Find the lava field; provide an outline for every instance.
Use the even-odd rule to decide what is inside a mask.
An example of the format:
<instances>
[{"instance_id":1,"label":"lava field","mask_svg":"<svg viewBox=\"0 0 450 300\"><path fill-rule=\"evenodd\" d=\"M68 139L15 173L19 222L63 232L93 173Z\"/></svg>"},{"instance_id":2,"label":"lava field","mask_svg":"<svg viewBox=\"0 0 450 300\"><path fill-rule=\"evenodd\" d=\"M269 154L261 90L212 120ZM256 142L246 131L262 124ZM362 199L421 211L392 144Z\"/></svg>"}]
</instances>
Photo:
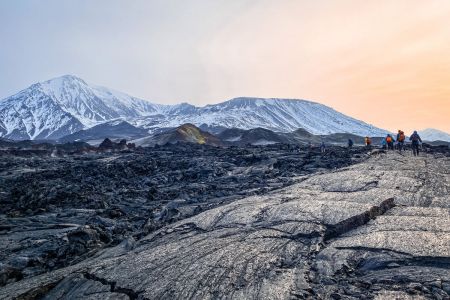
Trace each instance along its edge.
<instances>
[{"instance_id":1,"label":"lava field","mask_svg":"<svg viewBox=\"0 0 450 300\"><path fill-rule=\"evenodd\" d=\"M3 154L0 163L0 250L0 285L75 263L93 255L100 249L112 246L128 239L138 240L147 234L165 225L194 215L211 208L238 200L247 196L261 194L302 181L310 174L347 166L367 158L367 150L362 148L349 151L340 147L330 147L326 153L320 153L319 149L287 145L276 145L222 148L190 144L179 144L129 151L53 157L46 152L33 151L25 152L21 155Z\"/></svg>"}]
</instances>

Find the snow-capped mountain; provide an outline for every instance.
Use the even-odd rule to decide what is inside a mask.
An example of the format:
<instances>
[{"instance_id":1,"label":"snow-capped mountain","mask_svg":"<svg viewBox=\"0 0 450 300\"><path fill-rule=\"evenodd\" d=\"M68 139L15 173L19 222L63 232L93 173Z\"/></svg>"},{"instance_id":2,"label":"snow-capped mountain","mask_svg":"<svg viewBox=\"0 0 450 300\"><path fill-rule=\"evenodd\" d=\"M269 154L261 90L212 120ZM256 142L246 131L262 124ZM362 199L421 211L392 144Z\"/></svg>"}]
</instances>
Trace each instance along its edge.
<instances>
[{"instance_id":1,"label":"snow-capped mountain","mask_svg":"<svg viewBox=\"0 0 450 300\"><path fill-rule=\"evenodd\" d=\"M130 118L155 114L160 110L159 105L155 105L147 101L135 98L122 93L101 87L89 85L78 77L67 75L40 83L35 84L24 90L0 102L0 135L14 139L55 139L110 120L123 117Z\"/></svg>"},{"instance_id":2,"label":"snow-capped mountain","mask_svg":"<svg viewBox=\"0 0 450 300\"><path fill-rule=\"evenodd\" d=\"M181 124L190 123L199 126L206 124L212 127L218 127L250 129L259 127L282 132L291 132L301 127L314 134L327 134L341 132L345 132L360 135L383 136L387 131L378 128L340 113L331 108L321 104L305 100L287 99L277 99L249 98L243 97L229 100L222 103L209 105L202 107L197 107L189 106L184 108L190 112L186 113L184 111L173 114L166 118L159 119L156 123L154 118L144 118L134 120L134 125L151 129L155 127L175 127Z\"/></svg>"},{"instance_id":3,"label":"snow-capped mountain","mask_svg":"<svg viewBox=\"0 0 450 300\"><path fill-rule=\"evenodd\" d=\"M174 128L186 123L191 123L202 128L235 128L248 129L260 127L282 132L289 132L299 128L303 128L314 134L325 134L344 132L361 135L382 136L386 131L342 114L327 106L306 100L248 98L237 98L221 103L198 107L185 103L170 105L155 104L106 88L88 84L78 77L67 75L36 84L16 94L0 101L0 137L15 139L55 139L107 122L118 120L126 121L134 126L146 129L150 134L162 128Z\"/></svg>"},{"instance_id":4,"label":"snow-capped mountain","mask_svg":"<svg viewBox=\"0 0 450 300\"><path fill-rule=\"evenodd\" d=\"M429 141L443 141L450 142L450 134L440 130L431 128L427 128L418 132L422 139L422 140Z\"/></svg>"}]
</instances>

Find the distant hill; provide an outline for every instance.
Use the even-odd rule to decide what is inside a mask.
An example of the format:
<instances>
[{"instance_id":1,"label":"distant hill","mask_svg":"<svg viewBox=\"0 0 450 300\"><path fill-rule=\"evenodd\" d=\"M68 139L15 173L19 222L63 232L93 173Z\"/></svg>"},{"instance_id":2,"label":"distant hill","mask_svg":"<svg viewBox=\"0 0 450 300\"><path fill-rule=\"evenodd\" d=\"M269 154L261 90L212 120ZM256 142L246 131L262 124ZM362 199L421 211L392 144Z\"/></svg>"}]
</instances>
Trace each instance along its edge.
<instances>
[{"instance_id":1,"label":"distant hill","mask_svg":"<svg viewBox=\"0 0 450 300\"><path fill-rule=\"evenodd\" d=\"M304 129L298 129L290 133L274 132L266 129L258 128L249 130L237 129L227 129L217 135L223 142L228 144L243 145L249 144L256 145L283 143L291 144L318 145L325 141L326 144L343 145L347 145L348 139L352 139L355 144L364 145L364 137L347 133L335 133L327 135L315 135ZM372 137L373 144L378 145L381 141L382 137Z\"/></svg>"},{"instance_id":2,"label":"distant hill","mask_svg":"<svg viewBox=\"0 0 450 300\"><path fill-rule=\"evenodd\" d=\"M103 123L87 129L79 131L69 135L65 136L57 141L61 142L82 141L100 141L106 138L115 139L135 139L143 137L148 136L148 131L144 129L136 127L125 121L121 120L117 121L114 121Z\"/></svg>"},{"instance_id":3,"label":"distant hill","mask_svg":"<svg viewBox=\"0 0 450 300\"><path fill-rule=\"evenodd\" d=\"M441 141L437 140L439 141L426 142L429 144L433 146L449 146L450 148L450 142L446 141Z\"/></svg>"},{"instance_id":4,"label":"distant hill","mask_svg":"<svg viewBox=\"0 0 450 300\"><path fill-rule=\"evenodd\" d=\"M326 135L315 135L310 133L304 129L298 129L290 133L276 132L263 128L259 128L244 130L246 129L231 128L233 129L226 129L215 135L224 145L236 145L240 146L251 145L264 145L280 143L290 144L313 145L318 145L324 142L327 144L340 145L347 146L348 139L352 139L356 145L364 145L364 137L346 133L337 133ZM382 137L372 137L373 144L378 145L381 141ZM158 134L154 136L159 140L167 134ZM155 138L150 137L143 139L149 141ZM195 125L189 124L191 126Z\"/></svg>"},{"instance_id":5,"label":"distant hill","mask_svg":"<svg viewBox=\"0 0 450 300\"><path fill-rule=\"evenodd\" d=\"M222 141L217 137L207 132L200 129L192 124L183 124L177 128L153 135L153 136L146 137L134 140L133 142L138 146L149 146L169 144L182 143L192 143L209 145L214 146L223 146Z\"/></svg>"},{"instance_id":6,"label":"distant hill","mask_svg":"<svg viewBox=\"0 0 450 300\"><path fill-rule=\"evenodd\" d=\"M251 144L254 145L263 145L279 143L292 143L295 141L286 134L281 133L277 133L267 129L262 128L248 129L250 130L237 129L227 129L223 131L217 135L223 142L227 142L232 144L241 145Z\"/></svg>"},{"instance_id":7,"label":"distant hill","mask_svg":"<svg viewBox=\"0 0 450 300\"><path fill-rule=\"evenodd\" d=\"M429 128L422 130L418 131L419 134L424 141L441 141L450 142L450 134L440 130L431 128Z\"/></svg>"},{"instance_id":8,"label":"distant hill","mask_svg":"<svg viewBox=\"0 0 450 300\"><path fill-rule=\"evenodd\" d=\"M137 139L133 141L136 145L145 146L163 145L168 143L187 142L220 146L234 145L238 146L253 145L264 145L282 143L287 144L314 145L318 146L322 141L327 144L340 145L345 146L350 138L353 140L356 145L364 145L364 137L346 133L337 133L326 135L315 135L310 133L304 129L298 129L290 133L276 132L262 128L248 129L248 130L236 128L226 129L215 135L204 131L192 124L185 124L177 128L168 130L143 138ZM383 137L372 137L374 145L378 145Z\"/></svg>"}]
</instances>

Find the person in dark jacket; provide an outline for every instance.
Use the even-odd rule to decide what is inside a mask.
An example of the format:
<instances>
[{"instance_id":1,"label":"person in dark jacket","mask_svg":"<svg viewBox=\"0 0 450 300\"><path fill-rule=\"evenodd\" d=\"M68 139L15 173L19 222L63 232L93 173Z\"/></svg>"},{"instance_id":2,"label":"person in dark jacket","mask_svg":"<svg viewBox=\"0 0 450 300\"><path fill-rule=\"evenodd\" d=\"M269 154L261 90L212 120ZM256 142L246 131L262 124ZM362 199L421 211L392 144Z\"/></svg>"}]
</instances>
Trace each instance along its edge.
<instances>
[{"instance_id":1,"label":"person in dark jacket","mask_svg":"<svg viewBox=\"0 0 450 300\"><path fill-rule=\"evenodd\" d=\"M411 135L409 139L412 143L412 148L414 157L419 155L419 144L423 142L422 141L420 137L417 132L418 131L414 131L412 135Z\"/></svg>"},{"instance_id":2,"label":"person in dark jacket","mask_svg":"<svg viewBox=\"0 0 450 300\"><path fill-rule=\"evenodd\" d=\"M326 151L326 146L324 141L321 141L321 143L320 147L321 153L325 153Z\"/></svg>"},{"instance_id":3,"label":"person in dark jacket","mask_svg":"<svg viewBox=\"0 0 450 300\"><path fill-rule=\"evenodd\" d=\"M352 148L354 143L352 139L348 139L348 148L351 149Z\"/></svg>"}]
</instances>

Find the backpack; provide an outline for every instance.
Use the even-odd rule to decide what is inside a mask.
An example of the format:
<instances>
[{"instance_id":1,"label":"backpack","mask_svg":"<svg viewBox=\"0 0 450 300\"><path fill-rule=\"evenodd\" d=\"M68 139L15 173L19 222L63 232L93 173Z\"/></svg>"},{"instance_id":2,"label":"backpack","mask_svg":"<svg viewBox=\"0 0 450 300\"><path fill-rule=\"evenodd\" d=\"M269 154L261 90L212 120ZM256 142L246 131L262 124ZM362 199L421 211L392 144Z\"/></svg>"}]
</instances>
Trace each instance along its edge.
<instances>
[{"instance_id":1,"label":"backpack","mask_svg":"<svg viewBox=\"0 0 450 300\"><path fill-rule=\"evenodd\" d=\"M404 131L403 133L402 130L399 134L398 142L399 140L399 142L403 142L405 139Z\"/></svg>"},{"instance_id":2,"label":"backpack","mask_svg":"<svg viewBox=\"0 0 450 300\"><path fill-rule=\"evenodd\" d=\"M388 136L387 138L386 136L386 141L387 143L391 143L392 141L392 137Z\"/></svg>"}]
</instances>

